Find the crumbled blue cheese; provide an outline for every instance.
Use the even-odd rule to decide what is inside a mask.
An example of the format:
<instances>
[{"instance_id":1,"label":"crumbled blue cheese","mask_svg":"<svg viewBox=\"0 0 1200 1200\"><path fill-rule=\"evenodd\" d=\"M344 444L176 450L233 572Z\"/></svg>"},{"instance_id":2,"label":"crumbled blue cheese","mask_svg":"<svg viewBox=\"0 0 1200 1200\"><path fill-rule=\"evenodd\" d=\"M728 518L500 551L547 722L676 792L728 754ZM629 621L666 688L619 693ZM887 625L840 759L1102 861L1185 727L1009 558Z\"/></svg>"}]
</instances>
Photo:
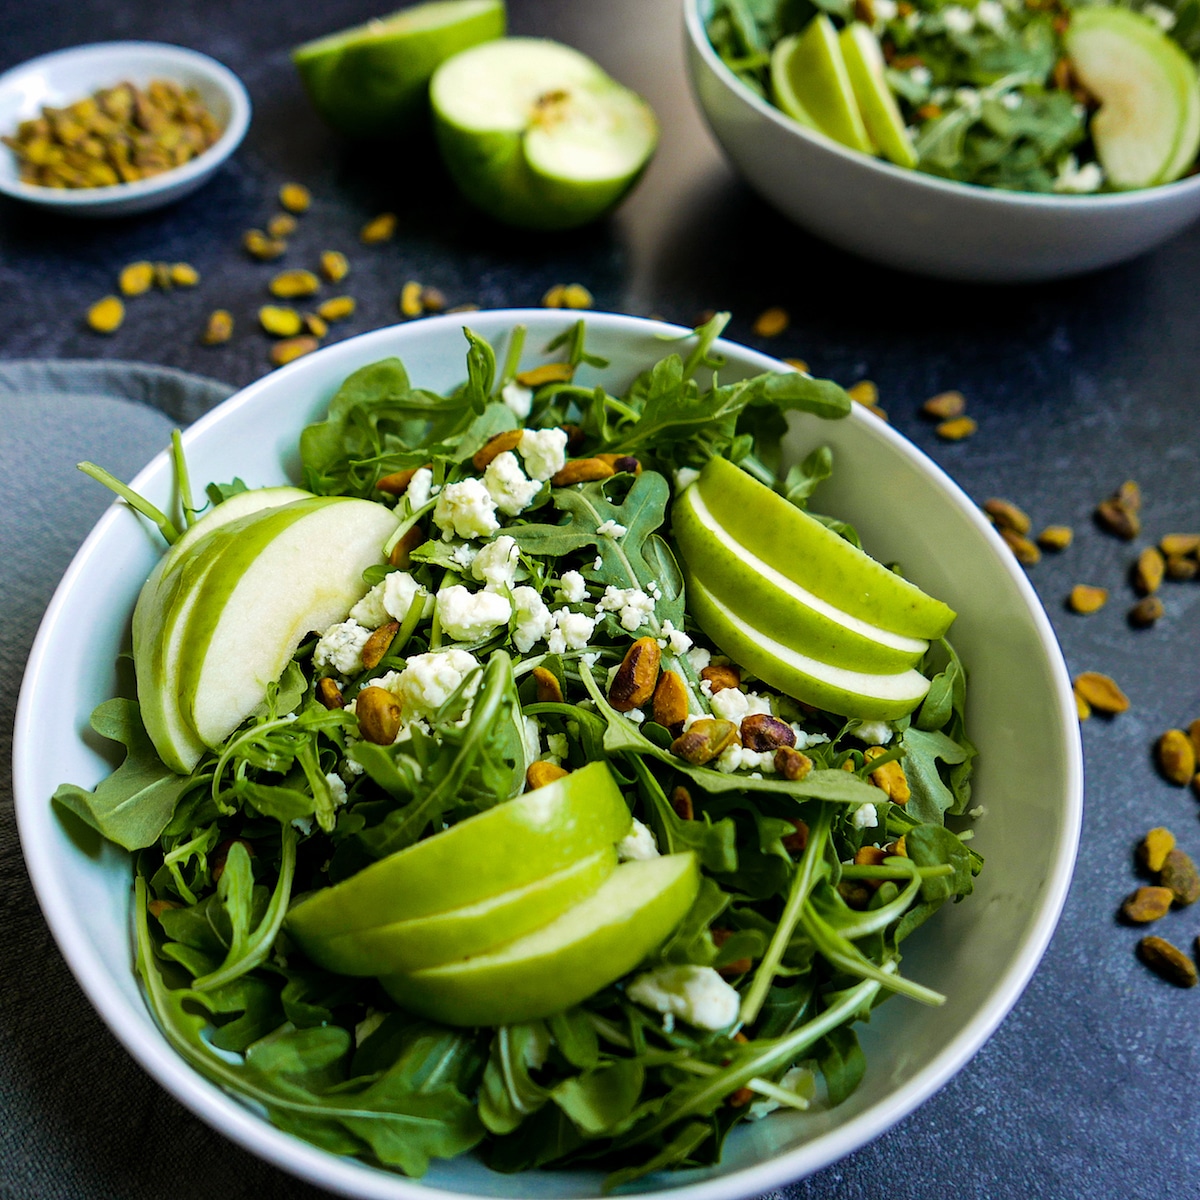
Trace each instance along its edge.
<instances>
[{"instance_id":1,"label":"crumbled blue cheese","mask_svg":"<svg viewBox=\"0 0 1200 1200\"><path fill-rule=\"evenodd\" d=\"M710 708L714 716L739 724L746 716L758 714L771 715L772 707L769 699L753 692L747 693L738 688L723 688L711 695Z\"/></svg>"},{"instance_id":2,"label":"crumbled blue cheese","mask_svg":"<svg viewBox=\"0 0 1200 1200\"><path fill-rule=\"evenodd\" d=\"M975 26L975 15L970 9L957 5L950 5L941 10L941 16L946 29L954 33L965 34L970 32Z\"/></svg>"},{"instance_id":3,"label":"crumbled blue cheese","mask_svg":"<svg viewBox=\"0 0 1200 1200\"><path fill-rule=\"evenodd\" d=\"M559 427L545 430L524 430L517 448L524 462L525 469L531 479L543 482L549 479L564 467L566 462L565 450L568 438L567 432Z\"/></svg>"},{"instance_id":4,"label":"crumbled blue cheese","mask_svg":"<svg viewBox=\"0 0 1200 1200\"><path fill-rule=\"evenodd\" d=\"M829 736L823 733L815 733L805 730L799 723L792 723L791 726L796 738L794 749L802 750L810 746L830 742Z\"/></svg>"},{"instance_id":5,"label":"crumbled blue cheese","mask_svg":"<svg viewBox=\"0 0 1200 1200\"><path fill-rule=\"evenodd\" d=\"M713 968L686 964L660 967L636 977L626 988L626 994L632 1001L672 1019L678 1017L696 1028L714 1031L727 1028L737 1020L740 1007L740 995Z\"/></svg>"},{"instance_id":6,"label":"crumbled blue cheese","mask_svg":"<svg viewBox=\"0 0 1200 1200\"><path fill-rule=\"evenodd\" d=\"M472 577L484 583L489 590L510 589L514 586L519 562L519 550L515 539L508 535L501 535L493 541L483 546L476 555L471 566Z\"/></svg>"},{"instance_id":7,"label":"crumbled blue cheese","mask_svg":"<svg viewBox=\"0 0 1200 1200\"><path fill-rule=\"evenodd\" d=\"M512 635L515 648L522 654L527 654L536 642L548 638L554 626L553 617L537 590L528 586L513 588L512 595L514 623L512 627Z\"/></svg>"},{"instance_id":8,"label":"crumbled blue cheese","mask_svg":"<svg viewBox=\"0 0 1200 1200\"><path fill-rule=\"evenodd\" d=\"M501 400L510 411L521 421L527 419L531 411L534 392L533 389L512 380L501 389Z\"/></svg>"},{"instance_id":9,"label":"crumbled blue cheese","mask_svg":"<svg viewBox=\"0 0 1200 1200\"><path fill-rule=\"evenodd\" d=\"M467 571L471 569L478 550L467 542L462 542L452 547L450 552L451 557L458 568L463 571Z\"/></svg>"},{"instance_id":10,"label":"crumbled blue cheese","mask_svg":"<svg viewBox=\"0 0 1200 1200\"><path fill-rule=\"evenodd\" d=\"M726 748L716 760L717 769L724 773L732 773L741 769L770 774L775 773L774 754L772 750L757 752L735 743Z\"/></svg>"},{"instance_id":11,"label":"crumbled blue cheese","mask_svg":"<svg viewBox=\"0 0 1200 1200\"><path fill-rule=\"evenodd\" d=\"M920 87L928 87L932 81L932 74L930 70L922 64L909 69L908 74L913 83Z\"/></svg>"},{"instance_id":12,"label":"crumbled blue cheese","mask_svg":"<svg viewBox=\"0 0 1200 1200\"><path fill-rule=\"evenodd\" d=\"M1151 2L1141 5L1141 13L1156 23L1163 32L1168 33L1174 28L1177 22L1177 14L1170 9L1157 3Z\"/></svg>"},{"instance_id":13,"label":"crumbled blue cheese","mask_svg":"<svg viewBox=\"0 0 1200 1200\"><path fill-rule=\"evenodd\" d=\"M432 599L424 587L408 572L395 571L390 573L350 610L349 616L360 624L374 629L393 619L403 622L414 599L420 596L424 598L423 615L432 615L433 608Z\"/></svg>"},{"instance_id":14,"label":"crumbled blue cheese","mask_svg":"<svg viewBox=\"0 0 1200 1200\"><path fill-rule=\"evenodd\" d=\"M850 815L851 823L856 829L874 828L878 826L878 814L875 804L865 803L854 808Z\"/></svg>"},{"instance_id":15,"label":"crumbled blue cheese","mask_svg":"<svg viewBox=\"0 0 1200 1200\"><path fill-rule=\"evenodd\" d=\"M474 592L461 585L453 585L438 592L435 600L437 616L445 633L454 641L475 642L487 638L499 627L508 623L512 615L512 605L506 597L500 594L486 591Z\"/></svg>"},{"instance_id":16,"label":"crumbled blue cheese","mask_svg":"<svg viewBox=\"0 0 1200 1200\"><path fill-rule=\"evenodd\" d=\"M547 759L559 764L568 756L569 748L568 739L566 733L552 733L547 735L546 741L547 745Z\"/></svg>"},{"instance_id":17,"label":"crumbled blue cheese","mask_svg":"<svg viewBox=\"0 0 1200 1200\"><path fill-rule=\"evenodd\" d=\"M796 1096L788 1105L800 1110L806 1110L816 1095L816 1079L812 1069L804 1066L797 1066L788 1070L780 1079L779 1088ZM761 1097L750 1104L746 1114L749 1120L758 1120L783 1106L778 1099Z\"/></svg>"},{"instance_id":18,"label":"crumbled blue cheese","mask_svg":"<svg viewBox=\"0 0 1200 1200\"><path fill-rule=\"evenodd\" d=\"M341 675L349 675L362 669L361 652L373 630L352 619L332 625L323 633L314 650L313 664L318 674L330 670Z\"/></svg>"},{"instance_id":19,"label":"crumbled blue cheese","mask_svg":"<svg viewBox=\"0 0 1200 1200\"><path fill-rule=\"evenodd\" d=\"M1057 174L1052 186L1055 193L1078 194L1085 194L1096 192L1103 185L1104 177L1102 168L1096 163L1088 163L1080 166L1074 154L1068 154L1059 163Z\"/></svg>"},{"instance_id":20,"label":"crumbled blue cheese","mask_svg":"<svg viewBox=\"0 0 1200 1200\"><path fill-rule=\"evenodd\" d=\"M597 529L597 533L602 536L614 539L624 536L627 532L627 527L611 519L600 524Z\"/></svg>"},{"instance_id":21,"label":"crumbled blue cheese","mask_svg":"<svg viewBox=\"0 0 1200 1200\"><path fill-rule=\"evenodd\" d=\"M710 664L712 656L710 651L703 647L694 647L686 652L686 656L691 667L697 674L705 669Z\"/></svg>"},{"instance_id":22,"label":"crumbled blue cheese","mask_svg":"<svg viewBox=\"0 0 1200 1200\"><path fill-rule=\"evenodd\" d=\"M873 0L871 7L877 24L891 21L897 14L898 8L896 0Z\"/></svg>"},{"instance_id":23,"label":"crumbled blue cheese","mask_svg":"<svg viewBox=\"0 0 1200 1200\"><path fill-rule=\"evenodd\" d=\"M1021 106L1023 102L1023 98L1021 93L1017 91L1009 91L1002 94L1000 98L1000 102L1005 109L1009 111L1014 111Z\"/></svg>"},{"instance_id":24,"label":"crumbled blue cheese","mask_svg":"<svg viewBox=\"0 0 1200 1200\"><path fill-rule=\"evenodd\" d=\"M486 467L483 478L484 485L499 510L509 516L516 516L528 507L541 490L543 484L526 476L515 454L509 450L495 457Z\"/></svg>"},{"instance_id":25,"label":"crumbled blue cheese","mask_svg":"<svg viewBox=\"0 0 1200 1200\"><path fill-rule=\"evenodd\" d=\"M581 573L574 570L567 570L561 577L559 594L563 600L569 603L579 603L586 599L587 593L586 583Z\"/></svg>"},{"instance_id":26,"label":"crumbled blue cheese","mask_svg":"<svg viewBox=\"0 0 1200 1200\"><path fill-rule=\"evenodd\" d=\"M621 626L628 632L635 632L648 622L654 611L654 599L639 588L622 589L609 585L596 607L598 612L612 612L618 614Z\"/></svg>"},{"instance_id":27,"label":"crumbled blue cheese","mask_svg":"<svg viewBox=\"0 0 1200 1200\"><path fill-rule=\"evenodd\" d=\"M468 478L456 483L448 484L439 494L433 513L433 521L442 532L443 539L449 541L455 536L468 540L491 535L500 527L495 515L496 505L482 481L476 478Z\"/></svg>"},{"instance_id":28,"label":"crumbled blue cheese","mask_svg":"<svg viewBox=\"0 0 1200 1200\"><path fill-rule=\"evenodd\" d=\"M547 640L550 653L560 654L568 650L583 650L588 646L595 627L595 619L582 613L576 613L564 607L557 610L553 615L554 625Z\"/></svg>"},{"instance_id":29,"label":"crumbled blue cheese","mask_svg":"<svg viewBox=\"0 0 1200 1200\"><path fill-rule=\"evenodd\" d=\"M432 485L433 475L431 469L423 466L415 472L405 492L405 496L414 512L428 503L432 496Z\"/></svg>"},{"instance_id":30,"label":"crumbled blue cheese","mask_svg":"<svg viewBox=\"0 0 1200 1200\"><path fill-rule=\"evenodd\" d=\"M688 467L680 467L674 473L674 478L676 490L681 492L698 479L700 472L696 469Z\"/></svg>"},{"instance_id":31,"label":"crumbled blue cheese","mask_svg":"<svg viewBox=\"0 0 1200 1200\"><path fill-rule=\"evenodd\" d=\"M692 638L681 630L677 630L668 618L662 623L661 630L662 636L659 640L660 648L666 649L676 657L680 657L690 650L693 644Z\"/></svg>"},{"instance_id":32,"label":"crumbled blue cheese","mask_svg":"<svg viewBox=\"0 0 1200 1200\"><path fill-rule=\"evenodd\" d=\"M885 745L893 739L895 729L886 721L862 721L857 728L851 730L851 736L867 745Z\"/></svg>"},{"instance_id":33,"label":"crumbled blue cheese","mask_svg":"<svg viewBox=\"0 0 1200 1200\"><path fill-rule=\"evenodd\" d=\"M975 17L978 24L996 33L1003 33L1007 26L1007 15L1003 5L999 0L980 0L975 9Z\"/></svg>"},{"instance_id":34,"label":"crumbled blue cheese","mask_svg":"<svg viewBox=\"0 0 1200 1200\"><path fill-rule=\"evenodd\" d=\"M335 808L341 807L346 803L348 796L346 785L343 779L335 773L327 773L324 778L330 789L332 803Z\"/></svg>"},{"instance_id":35,"label":"crumbled blue cheese","mask_svg":"<svg viewBox=\"0 0 1200 1200\"><path fill-rule=\"evenodd\" d=\"M659 857L660 853L653 833L645 824L634 818L629 833L616 844L619 861L645 861Z\"/></svg>"},{"instance_id":36,"label":"crumbled blue cheese","mask_svg":"<svg viewBox=\"0 0 1200 1200\"><path fill-rule=\"evenodd\" d=\"M480 665L472 654L460 649L451 649L412 656L390 690L401 700L406 720L413 716L431 716Z\"/></svg>"}]
</instances>

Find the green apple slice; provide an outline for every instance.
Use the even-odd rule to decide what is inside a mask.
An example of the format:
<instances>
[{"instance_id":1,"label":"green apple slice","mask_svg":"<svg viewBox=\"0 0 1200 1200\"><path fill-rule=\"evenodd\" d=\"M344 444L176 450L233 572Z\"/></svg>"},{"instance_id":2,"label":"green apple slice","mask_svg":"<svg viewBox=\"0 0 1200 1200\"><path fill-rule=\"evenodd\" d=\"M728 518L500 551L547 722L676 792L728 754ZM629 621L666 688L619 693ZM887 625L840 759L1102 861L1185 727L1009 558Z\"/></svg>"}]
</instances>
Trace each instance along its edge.
<instances>
[{"instance_id":1,"label":"green apple slice","mask_svg":"<svg viewBox=\"0 0 1200 1200\"><path fill-rule=\"evenodd\" d=\"M403 134L428 113L428 83L438 64L467 48L504 35L506 20L503 0L433 0L305 44L293 51L293 60L314 107L333 128L351 137L376 137Z\"/></svg>"},{"instance_id":2,"label":"green apple slice","mask_svg":"<svg viewBox=\"0 0 1200 1200\"><path fill-rule=\"evenodd\" d=\"M351 878L304 898L288 912L287 927L299 941L331 937L463 908L524 887L612 846L630 830L631 813L606 763L599 760L546 785L491 808L366 867Z\"/></svg>"},{"instance_id":3,"label":"green apple slice","mask_svg":"<svg viewBox=\"0 0 1200 1200\"><path fill-rule=\"evenodd\" d=\"M657 144L658 127L652 110L639 96L611 79L592 60L569 47L544 39L512 38L481 44L449 59L437 69L429 86L437 138L446 167L465 197L488 214L510 225L541 230L566 229L594 220L620 201L646 166Z\"/></svg>"},{"instance_id":4,"label":"green apple slice","mask_svg":"<svg viewBox=\"0 0 1200 1200\"><path fill-rule=\"evenodd\" d=\"M698 624L725 654L775 689L804 702L841 715L869 720L893 720L912 712L928 692L930 682L915 669L892 673L869 673L854 671L821 662L783 644L767 628L749 623L743 610L736 611L715 598L692 573L686 572L689 606Z\"/></svg>"},{"instance_id":5,"label":"green apple slice","mask_svg":"<svg viewBox=\"0 0 1200 1200\"><path fill-rule=\"evenodd\" d=\"M776 102L782 110L803 124L810 125L839 143L868 154L874 153L874 147L862 118L837 34L829 18L822 13L816 16L801 33L782 39L772 52L771 76Z\"/></svg>"},{"instance_id":6,"label":"green apple slice","mask_svg":"<svg viewBox=\"0 0 1200 1200\"><path fill-rule=\"evenodd\" d=\"M689 852L624 863L590 896L547 925L486 954L421 971L384 976L380 982L401 1006L419 1015L455 1026L495 1026L545 1017L572 1006L631 971L659 947L688 912L699 889L700 876L694 855Z\"/></svg>"},{"instance_id":7,"label":"green apple slice","mask_svg":"<svg viewBox=\"0 0 1200 1200\"><path fill-rule=\"evenodd\" d=\"M306 937L300 931L304 924L289 923L289 931L308 957L323 968L341 974L368 976L415 971L485 952L545 925L595 891L617 866L616 848L611 844L542 879L462 908L326 937Z\"/></svg>"},{"instance_id":8,"label":"green apple slice","mask_svg":"<svg viewBox=\"0 0 1200 1200\"><path fill-rule=\"evenodd\" d=\"M845 27L839 35L839 43L856 100L868 135L883 156L897 165L909 169L916 167L917 156L910 136L885 74L885 62L879 42L872 30L866 24L856 21Z\"/></svg>"},{"instance_id":9,"label":"green apple slice","mask_svg":"<svg viewBox=\"0 0 1200 1200\"><path fill-rule=\"evenodd\" d=\"M714 536L744 550L848 616L906 638L934 640L944 635L955 617L953 610L881 564L727 460L715 457L705 467L694 485L714 523Z\"/></svg>"},{"instance_id":10,"label":"green apple slice","mask_svg":"<svg viewBox=\"0 0 1200 1200\"><path fill-rule=\"evenodd\" d=\"M1075 76L1101 103L1089 127L1108 186L1123 190L1147 187L1175 179L1190 167L1200 146L1200 90L1195 67L1177 44L1149 18L1120 7L1086 7L1073 12L1065 36L1065 48Z\"/></svg>"},{"instance_id":11,"label":"green apple slice","mask_svg":"<svg viewBox=\"0 0 1200 1200\"><path fill-rule=\"evenodd\" d=\"M737 544L712 517L697 487L686 489L672 510L672 530L683 557L713 597L738 611L753 614L756 625L772 630L780 643L817 660L853 670L881 673L896 672L914 666L928 649L928 640L903 636L850 616Z\"/></svg>"}]
</instances>

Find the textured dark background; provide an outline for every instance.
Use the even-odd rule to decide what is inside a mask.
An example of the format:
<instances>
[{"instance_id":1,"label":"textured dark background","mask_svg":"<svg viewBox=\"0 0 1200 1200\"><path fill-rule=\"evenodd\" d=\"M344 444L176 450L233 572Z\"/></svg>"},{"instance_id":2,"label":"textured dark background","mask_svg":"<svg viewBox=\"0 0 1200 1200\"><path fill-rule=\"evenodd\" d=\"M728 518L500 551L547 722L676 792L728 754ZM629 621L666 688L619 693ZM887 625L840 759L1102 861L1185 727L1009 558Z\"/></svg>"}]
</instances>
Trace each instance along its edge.
<instances>
[{"instance_id":1,"label":"textured dark background","mask_svg":"<svg viewBox=\"0 0 1200 1200\"><path fill-rule=\"evenodd\" d=\"M267 220L278 184L297 178L315 194L287 261L311 261L322 248L341 248L351 257L358 316L335 330L338 338L398 320L396 297L408 278L441 288L451 304L534 305L553 282L585 282L600 308L691 322L703 309L731 308L730 335L849 384L870 377L893 421L979 500L1006 495L1044 523L1073 524L1076 545L1030 570L1074 673L1095 668L1115 676L1133 700L1127 715L1086 722L1087 798L1080 860L1059 931L1022 1001L976 1058L919 1111L857 1154L780 1193L792 1200L923 1200L928 1197L1126 1200L1200 1194L1199 991L1176 991L1134 960L1135 931L1116 922L1115 910L1136 879L1131 850L1147 828L1164 823L1200 854L1196 798L1157 777L1149 749L1160 730L1200 717L1200 583L1165 586L1166 617L1151 631L1130 630L1128 570L1137 550L1168 530L1200 529L1196 304L1200 282L1200 226L1132 265L1054 286L989 289L933 283L877 269L821 245L778 218L732 177L697 116L683 76L679 0L509 0L512 31L558 37L590 53L654 104L663 125L663 146L639 189L614 218L586 232L548 237L506 233L468 212L424 148L349 152L311 116L287 56L292 44L377 14L368 0L329 0L319 5L219 0L204 6L136 0L0 5L0 69L68 44L120 38L166 40L212 53L244 78L256 110L245 146L208 186L172 209L104 223L69 222L7 204L0 207L0 357L141 360L243 385L267 371L267 339L252 328L271 268L247 260L237 248L242 231ZM16 843L7 757L0 773L0 1107L0 1195L31 1200L161 1200L178 1196L318 1198L322 1194L247 1156L193 1118L140 1072L94 1015L56 951L32 897ZM127 478L162 445L171 423L140 402L94 396L86 403L34 401L0 388L0 717L6 757L19 678L39 617L72 552L106 502L71 466L81 457L98 458ZM203 276L198 289L133 299L124 328L108 339L87 331L82 315L128 260L190 260ZM1091 524L1093 506L1127 477L1143 486L1145 537L1118 543ZM930 393L960 388L980 426L972 440L942 444L917 410ZM1065 611L1064 596L1077 581L1110 586L1110 605L1087 619ZM229 307L240 327L229 345L205 349L197 341L207 311ZM357 243L359 225L384 208L400 214L397 240L373 249ZM790 329L769 343L752 337L751 322L769 304L791 312ZM1200 920L1187 910L1170 915L1157 931L1190 948Z\"/></svg>"}]
</instances>

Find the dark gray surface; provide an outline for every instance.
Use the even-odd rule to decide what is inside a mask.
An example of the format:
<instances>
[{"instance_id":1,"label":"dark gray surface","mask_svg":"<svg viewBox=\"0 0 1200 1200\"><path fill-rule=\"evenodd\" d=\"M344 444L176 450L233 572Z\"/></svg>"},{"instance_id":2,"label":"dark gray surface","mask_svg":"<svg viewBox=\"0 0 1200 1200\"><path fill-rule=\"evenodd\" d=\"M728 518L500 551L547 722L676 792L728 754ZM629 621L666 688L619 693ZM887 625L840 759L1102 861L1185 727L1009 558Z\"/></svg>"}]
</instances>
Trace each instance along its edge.
<instances>
[{"instance_id":1,"label":"dark gray surface","mask_svg":"<svg viewBox=\"0 0 1200 1200\"><path fill-rule=\"evenodd\" d=\"M79 5L0 5L0 70L53 47L124 36L175 41L218 56L247 81L256 113L245 147L207 188L168 211L98 226L0 206L0 354L5 358L115 358L164 364L243 384L266 371L266 339L250 327L272 269L242 258L239 234L269 217L278 184L296 177L315 193L287 264L304 265L327 246L350 254L359 314L337 337L391 322L406 278L441 287L451 301L503 306L536 303L550 283L578 280L592 288L598 307L690 322L702 309L732 308L731 336L781 355L796 355L845 384L872 377L894 422L978 499L1002 494L1024 505L1036 522L1074 524L1076 545L1030 571L1061 638L1071 672L1098 668L1120 680L1134 704L1123 717L1086 723L1087 799L1081 856L1062 922L1045 960L1013 1013L965 1070L916 1113L859 1153L780 1193L792 1200L924 1200L928 1197L1120 1200L1196 1195L1200 1156L1198 992L1177 991L1150 975L1132 956L1138 932L1118 924L1113 912L1136 879L1131 850L1145 829L1163 823L1200 854L1196 798L1156 776L1149 747L1160 730L1200 717L1200 583L1165 587L1167 617L1152 631L1128 628L1128 568L1138 548L1170 529L1200 529L1196 308L1200 285L1200 227L1132 265L1053 287L990 289L935 284L876 269L825 247L786 224L733 179L695 114L683 75L677 0L511 0L513 30L559 37L588 51L653 102L663 124L663 147L640 188L613 220L578 234L543 237L506 233L466 211L423 148L347 152L310 117L285 51L294 43L374 14L362 0L288 6L239 0L199 8L137 0ZM316 1197L321 1194L246 1156L183 1111L133 1065L99 1023L65 970L34 905L16 849L6 760L0 773L0 897L9 921L0 966L0 1195L25 1198ZM85 454L129 474L160 446L169 427L140 406L109 401L85 410L46 403L0 423L3 690L0 717L7 741L17 680L42 607L105 498L69 467ZM110 290L122 264L136 258L192 261L204 277L197 290L134 299L125 328L107 340L82 327L85 306ZM1094 504L1127 477L1142 483L1146 536L1131 545L1107 537L1090 522ZM973 440L941 444L917 411L928 394L959 387L981 427ZM1087 619L1064 611L1064 596L1077 581L1110 586L1110 606ZM198 346L204 315L218 305L234 310L240 329L227 347ZM387 247L360 247L356 229L383 208L400 214L400 235ZM752 318L770 303L789 308L792 327L770 343L751 337ZM1157 931L1190 948L1200 920L1189 910L1170 915Z\"/></svg>"}]
</instances>

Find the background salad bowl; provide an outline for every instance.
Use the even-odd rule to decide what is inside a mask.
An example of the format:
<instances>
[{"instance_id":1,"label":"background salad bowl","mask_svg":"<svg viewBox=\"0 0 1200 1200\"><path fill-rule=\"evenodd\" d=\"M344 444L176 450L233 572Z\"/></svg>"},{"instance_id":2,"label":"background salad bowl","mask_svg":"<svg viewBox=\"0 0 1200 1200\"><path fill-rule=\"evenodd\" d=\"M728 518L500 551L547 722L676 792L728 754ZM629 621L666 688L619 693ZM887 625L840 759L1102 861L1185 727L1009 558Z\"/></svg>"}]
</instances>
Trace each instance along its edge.
<instances>
[{"instance_id":1,"label":"background salad bowl","mask_svg":"<svg viewBox=\"0 0 1200 1200\"><path fill-rule=\"evenodd\" d=\"M804 127L746 87L723 62L709 41L705 26L713 7L712 0L684 0L687 64L694 94L714 135L732 164L762 197L794 222L841 248L886 265L934 277L971 282L1029 282L1073 276L1128 260L1171 238L1200 216L1200 175L1141 190L1089 195L1058 195L1011 191L962 183L903 168L846 147Z\"/></svg>"},{"instance_id":2,"label":"background salad bowl","mask_svg":"<svg viewBox=\"0 0 1200 1200\"><path fill-rule=\"evenodd\" d=\"M900 560L916 583L958 610L954 642L971 675L969 733L980 750L973 802L984 806L973 843L988 861L970 903L945 907L905 945L905 973L949 997L939 1010L896 997L879 1009L861 1035L869 1069L860 1088L838 1109L774 1116L735 1129L718 1167L646 1178L638 1189L700 1200L758 1195L848 1154L904 1116L961 1068L1008 1013L1037 965L1055 926L1070 880L1080 825L1082 784L1078 726L1067 673L1045 613L1011 555L966 495L903 437L858 406L842 421L797 420L788 437L792 453L823 443L832 447L836 471L820 490L821 507L857 525L867 546L885 561ZM98 1012L144 1068L193 1112L239 1144L298 1176L346 1196L414 1200L427 1196L599 1197L603 1176L583 1171L495 1175L473 1156L436 1164L420 1182L327 1153L282 1132L197 1074L168 1044L149 1015L131 966L131 873L128 855L65 824L48 799L63 779L91 786L112 767L85 732L92 708L118 689L118 662L139 588L160 555L157 534L123 504L113 504L81 548L54 596L30 656L13 735L16 809L25 857L42 909L69 964ZM297 480L297 435L319 415L349 372L386 356L399 355L417 385L444 391L465 376L461 318L443 316L369 333L326 348L249 386L197 422L183 435L191 476L197 484L239 476L252 486ZM664 353L664 340L687 331L635 317L588 314L587 348L610 362L590 377L618 390ZM560 311L473 312L470 327L494 342L519 322L529 329L524 365L535 365L548 342L575 318ZM133 482L133 488L163 507L172 499L172 467L162 453ZM729 362L722 379L745 377L779 365L734 343L716 343Z\"/></svg>"}]
</instances>

